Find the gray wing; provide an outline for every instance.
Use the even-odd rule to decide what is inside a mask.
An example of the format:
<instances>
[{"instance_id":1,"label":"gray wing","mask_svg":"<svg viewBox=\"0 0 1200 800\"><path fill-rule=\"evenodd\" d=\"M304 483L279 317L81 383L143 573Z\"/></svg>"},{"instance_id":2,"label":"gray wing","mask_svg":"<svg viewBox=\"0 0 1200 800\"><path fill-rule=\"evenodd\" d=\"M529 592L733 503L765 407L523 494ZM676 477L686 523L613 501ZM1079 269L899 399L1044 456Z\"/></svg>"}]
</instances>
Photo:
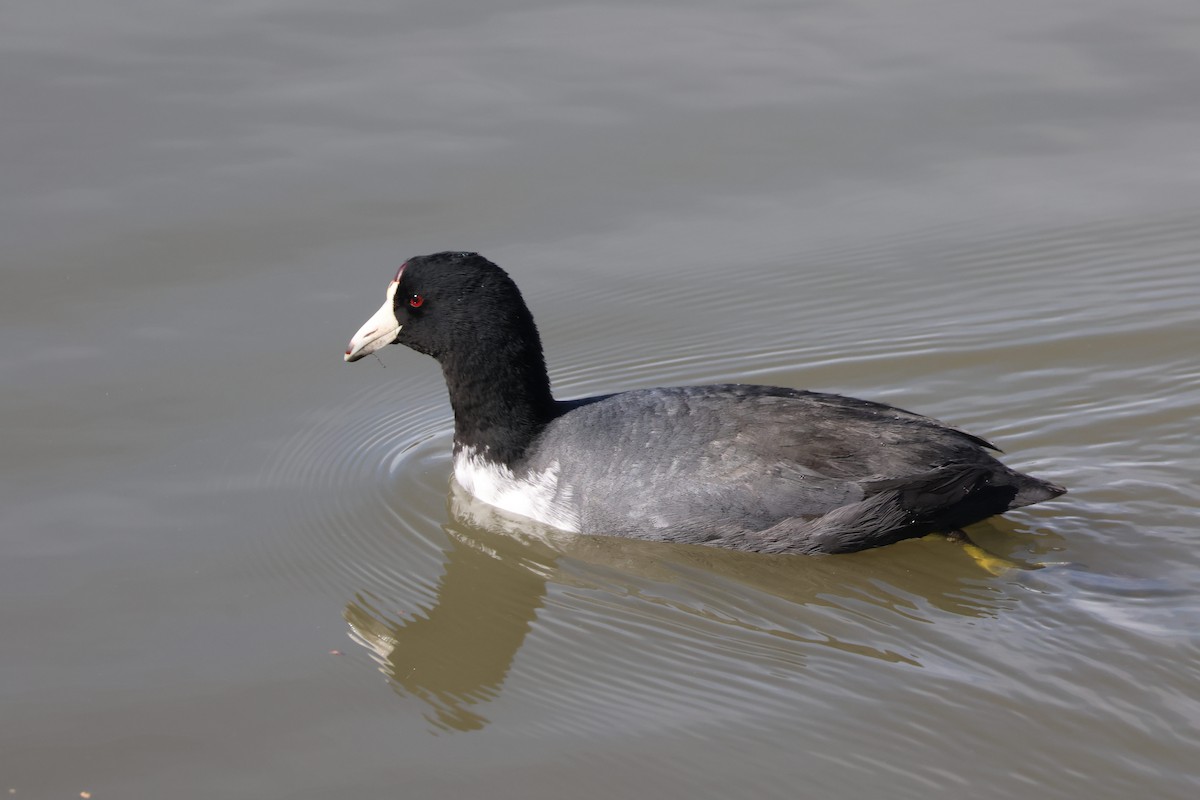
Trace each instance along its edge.
<instances>
[{"instance_id":1,"label":"gray wing","mask_svg":"<svg viewBox=\"0 0 1200 800\"><path fill-rule=\"evenodd\" d=\"M548 425L536 450L555 454L561 496L576 505L584 531L622 533L720 527L724 521L742 528L763 530L784 520L813 519L843 507L858 504L875 492L874 485L926 473L936 465L960 461L994 461L982 451L988 443L931 419L882 404L837 396L773 387L727 385L634 391L582 402L555 421L570 419L569 425ZM532 470L550 466L532 461Z\"/></svg>"}]
</instances>

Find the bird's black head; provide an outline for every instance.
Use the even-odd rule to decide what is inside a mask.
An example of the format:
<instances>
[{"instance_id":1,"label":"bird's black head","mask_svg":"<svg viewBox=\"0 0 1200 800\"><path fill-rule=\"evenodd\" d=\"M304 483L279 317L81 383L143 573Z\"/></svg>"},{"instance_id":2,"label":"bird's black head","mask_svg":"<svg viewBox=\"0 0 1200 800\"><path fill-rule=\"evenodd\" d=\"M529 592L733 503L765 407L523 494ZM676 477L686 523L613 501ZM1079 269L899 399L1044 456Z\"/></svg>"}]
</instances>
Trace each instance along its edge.
<instances>
[{"instance_id":1,"label":"bird's black head","mask_svg":"<svg viewBox=\"0 0 1200 800\"><path fill-rule=\"evenodd\" d=\"M540 342L531 316L515 284L502 269L475 252L443 252L409 259L398 270L387 290L387 300L371 319L355 334L345 354L345 361L355 361L389 344L402 344L444 362L447 358L496 355L517 343L533 341L540 359Z\"/></svg>"},{"instance_id":2,"label":"bird's black head","mask_svg":"<svg viewBox=\"0 0 1200 800\"><path fill-rule=\"evenodd\" d=\"M355 361L393 342L435 357L441 364L455 414L455 447L471 447L507 464L518 458L542 426L556 413L536 325L516 286L502 269L475 253L447 252L412 258L403 264L388 287L386 303L354 336L345 354L345 361Z\"/></svg>"}]
</instances>

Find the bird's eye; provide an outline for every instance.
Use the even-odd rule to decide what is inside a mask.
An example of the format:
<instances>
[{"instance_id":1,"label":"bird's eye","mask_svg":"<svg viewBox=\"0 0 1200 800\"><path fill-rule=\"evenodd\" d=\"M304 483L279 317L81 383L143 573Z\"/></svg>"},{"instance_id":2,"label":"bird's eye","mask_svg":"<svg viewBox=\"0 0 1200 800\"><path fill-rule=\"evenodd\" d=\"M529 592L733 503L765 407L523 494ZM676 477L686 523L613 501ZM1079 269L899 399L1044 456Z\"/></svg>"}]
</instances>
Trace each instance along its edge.
<instances>
[{"instance_id":1,"label":"bird's eye","mask_svg":"<svg viewBox=\"0 0 1200 800\"><path fill-rule=\"evenodd\" d=\"M424 298L420 295L413 294L409 299L408 303L410 307L414 308L420 308L424 302Z\"/></svg>"}]
</instances>

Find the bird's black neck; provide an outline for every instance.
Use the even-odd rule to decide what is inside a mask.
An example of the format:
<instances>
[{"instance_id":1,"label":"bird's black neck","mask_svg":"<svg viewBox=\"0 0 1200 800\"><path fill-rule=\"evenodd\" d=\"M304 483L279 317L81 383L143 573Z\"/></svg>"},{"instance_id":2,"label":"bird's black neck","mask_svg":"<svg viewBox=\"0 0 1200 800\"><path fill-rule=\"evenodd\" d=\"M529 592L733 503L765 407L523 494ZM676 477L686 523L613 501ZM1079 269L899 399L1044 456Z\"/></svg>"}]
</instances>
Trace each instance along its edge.
<instances>
[{"instance_id":1,"label":"bird's black neck","mask_svg":"<svg viewBox=\"0 0 1200 800\"><path fill-rule=\"evenodd\" d=\"M478 457L509 466L520 459L531 442L554 415L555 406L540 344L535 334L532 340L511 343L498 351L494 348L464 348L440 359L455 418L454 451L470 448Z\"/></svg>"}]
</instances>

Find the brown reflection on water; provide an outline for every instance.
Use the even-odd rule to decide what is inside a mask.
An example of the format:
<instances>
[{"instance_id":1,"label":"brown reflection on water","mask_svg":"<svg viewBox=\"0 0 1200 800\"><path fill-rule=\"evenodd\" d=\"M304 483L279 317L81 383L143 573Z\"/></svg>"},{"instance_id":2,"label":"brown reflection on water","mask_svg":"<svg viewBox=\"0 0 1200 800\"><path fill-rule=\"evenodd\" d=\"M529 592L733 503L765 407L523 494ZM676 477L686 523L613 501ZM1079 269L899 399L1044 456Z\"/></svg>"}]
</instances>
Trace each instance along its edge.
<instances>
[{"instance_id":1,"label":"brown reflection on water","mask_svg":"<svg viewBox=\"0 0 1200 800\"><path fill-rule=\"evenodd\" d=\"M396 691L418 697L429 705L432 713L425 716L436 728L465 731L482 728L489 720L470 708L491 699L498 691L530 627L547 589L545 580L515 561L474 545L466 538L452 536L452 546L436 590L437 600L429 609L401 618L401 612L383 610L388 600L361 593L345 607L344 616L356 640L370 649Z\"/></svg>"},{"instance_id":2,"label":"brown reflection on water","mask_svg":"<svg viewBox=\"0 0 1200 800\"><path fill-rule=\"evenodd\" d=\"M437 730L478 731L491 721L478 707L497 697L517 655L545 603L550 583L608 591L660 609L663 616L690 618L697 636L704 627L726 628L725 636L768 635L801 651L795 660L804 663L806 650L825 648L878 661L921 667L920 660L895 648L840 637L826 628L810 628L804 618L818 608L865 617L868 627L876 609L923 622L939 613L974 618L996 616L1013 598L988 586L993 577L976 565L959 545L933 538L845 556L771 556L710 548L566 534L504 516L453 487L449 502L452 521L443 527L451 542L432 607L411 613L397 609L397 602L373 592L360 592L343 610L353 639L368 649L398 695L419 698L430 707L425 717ZM764 620L758 592L790 604L785 615ZM984 528L985 539L1003 540L1003 530ZM714 583L737 590L712 593Z\"/></svg>"}]
</instances>

